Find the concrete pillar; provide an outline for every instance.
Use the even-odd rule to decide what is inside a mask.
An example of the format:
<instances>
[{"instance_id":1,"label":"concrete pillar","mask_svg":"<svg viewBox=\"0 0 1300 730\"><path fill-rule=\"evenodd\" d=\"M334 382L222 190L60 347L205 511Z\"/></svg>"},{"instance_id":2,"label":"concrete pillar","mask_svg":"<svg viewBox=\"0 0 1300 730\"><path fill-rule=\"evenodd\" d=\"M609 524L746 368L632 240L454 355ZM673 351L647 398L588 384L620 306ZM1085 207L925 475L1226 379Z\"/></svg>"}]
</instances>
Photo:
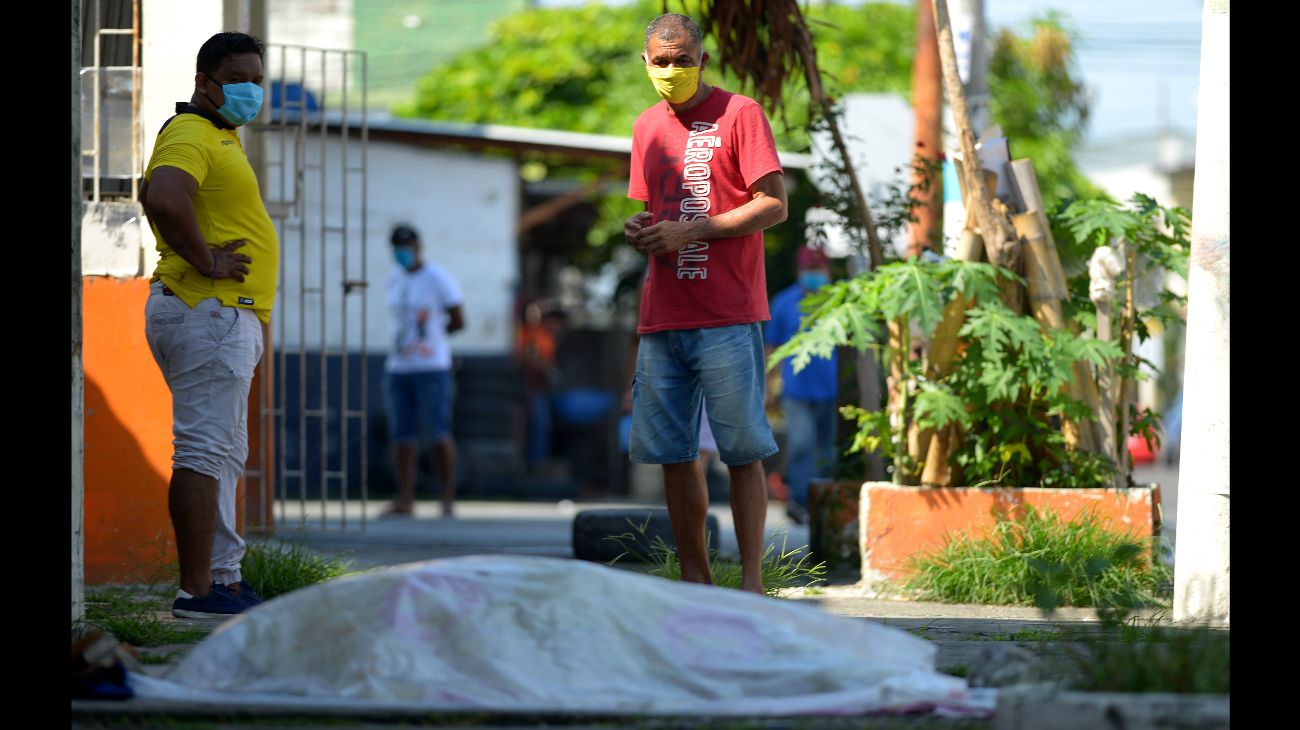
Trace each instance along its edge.
<instances>
[{"instance_id":1,"label":"concrete pillar","mask_svg":"<svg viewBox=\"0 0 1300 730\"><path fill-rule=\"evenodd\" d=\"M1229 434L1229 303L1229 0L1206 0L1203 11L1191 252L1188 282L1188 315L1184 377L1184 397L1175 562L1174 619L1180 621L1229 622L1229 531L1230 523Z\"/></svg>"},{"instance_id":2,"label":"concrete pillar","mask_svg":"<svg viewBox=\"0 0 1300 730\"><path fill-rule=\"evenodd\" d=\"M83 387L81 298L82 288L81 263L82 186L81 173L81 108L79 76L81 63L81 0L71 0L72 9L71 90L72 149L71 162L71 225L70 229L71 269L71 460L71 544L72 560L71 583L71 621L80 621L84 616L84 570L83 519L84 492L83 473Z\"/></svg>"},{"instance_id":3,"label":"concrete pillar","mask_svg":"<svg viewBox=\"0 0 1300 730\"><path fill-rule=\"evenodd\" d=\"M251 17L250 0L223 0L223 22L221 30L246 33L250 33Z\"/></svg>"}]
</instances>

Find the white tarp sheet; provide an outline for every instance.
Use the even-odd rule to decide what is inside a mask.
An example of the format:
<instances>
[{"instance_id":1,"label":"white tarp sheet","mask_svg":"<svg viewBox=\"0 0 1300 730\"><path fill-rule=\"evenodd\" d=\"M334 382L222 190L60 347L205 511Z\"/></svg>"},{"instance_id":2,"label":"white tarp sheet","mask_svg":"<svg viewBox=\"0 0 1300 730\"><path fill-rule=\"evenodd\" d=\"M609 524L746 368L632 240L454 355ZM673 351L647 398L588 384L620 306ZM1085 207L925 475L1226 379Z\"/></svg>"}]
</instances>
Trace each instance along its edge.
<instances>
[{"instance_id":1,"label":"white tarp sheet","mask_svg":"<svg viewBox=\"0 0 1300 730\"><path fill-rule=\"evenodd\" d=\"M415 707L434 710L516 710L721 715L854 714L868 712L933 710L943 714L988 714L997 702L993 692L967 689L965 680L934 671L935 646L903 631L866 620L832 616L811 605L706 586L681 583L576 560L512 556L476 556L410 564L337 580L282 596L229 621L200 644L165 678L131 677L139 697L252 705L268 703L309 707Z\"/></svg>"}]
</instances>

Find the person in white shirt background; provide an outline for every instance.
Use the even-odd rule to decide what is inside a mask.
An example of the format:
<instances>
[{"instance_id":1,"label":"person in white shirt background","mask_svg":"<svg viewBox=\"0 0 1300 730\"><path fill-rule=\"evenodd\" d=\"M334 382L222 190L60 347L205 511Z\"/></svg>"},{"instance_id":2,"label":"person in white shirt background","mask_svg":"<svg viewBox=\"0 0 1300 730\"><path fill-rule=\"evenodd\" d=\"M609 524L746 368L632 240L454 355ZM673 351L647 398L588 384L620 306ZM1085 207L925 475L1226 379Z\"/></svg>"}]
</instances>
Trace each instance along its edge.
<instances>
[{"instance_id":1,"label":"person in white shirt background","mask_svg":"<svg viewBox=\"0 0 1300 730\"><path fill-rule=\"evenodd\" d=\"M455 493L455 444L451 430L453 383L449 334L464 328L463 293L457 280L444 266L421 260L419 235L410 225L400 224L392 229L391 240L396 268L388 275L386 286L390 316L390 346L386 364L389 428L394 447L397 499L384 516L409 515L413 513L418 452L422 437L432 441L432 451L442 482L442 516L453 517Z\"/></svg>"}]
</instances>

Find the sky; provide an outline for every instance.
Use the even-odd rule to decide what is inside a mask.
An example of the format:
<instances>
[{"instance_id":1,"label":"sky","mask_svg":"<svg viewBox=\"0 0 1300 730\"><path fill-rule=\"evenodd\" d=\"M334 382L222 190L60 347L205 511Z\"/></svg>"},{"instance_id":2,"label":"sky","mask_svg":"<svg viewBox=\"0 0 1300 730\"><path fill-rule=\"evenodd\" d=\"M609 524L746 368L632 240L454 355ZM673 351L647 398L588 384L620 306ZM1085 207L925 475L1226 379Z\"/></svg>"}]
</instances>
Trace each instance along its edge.
<instances>
[{"instance_id":1,"label":"sky","mask_svg":"<svg viewBox=\"0 0 1300 730\"><path fill-rule=\"evenodd\" d=\"M991 30L1006 26L1024 32L1030 20L1054 9L1064 14L1068 25L1077 35L1076 59L1082 78L1092 95L1092 108L1085 144L1107 142L1155 132L1163 128L1194 134L1196 126L1196 96L1199 68L1202 0L985 0L986 20ZM539 6L582 5L590 0L536 0ZM621 4L628 0L605 0L609 4Z\"/></svg>"}]
</instances>

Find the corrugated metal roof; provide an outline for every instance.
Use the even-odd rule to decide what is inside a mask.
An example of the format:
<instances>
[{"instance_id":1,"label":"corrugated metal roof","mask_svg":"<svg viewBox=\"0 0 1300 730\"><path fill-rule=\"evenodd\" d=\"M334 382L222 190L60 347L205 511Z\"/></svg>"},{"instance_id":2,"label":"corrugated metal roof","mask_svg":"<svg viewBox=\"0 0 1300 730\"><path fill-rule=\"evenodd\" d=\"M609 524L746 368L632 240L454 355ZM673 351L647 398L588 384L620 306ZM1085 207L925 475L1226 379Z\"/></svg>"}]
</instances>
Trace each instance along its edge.
<instances>
[{"instance_id":1,"label":"corrugated metal roof","mask_svg":"<svg viewBox=\"0 0 1300 730\"><path fill-rule=\"evenodd\" d=\"M394 117L386 111L370 111L364 119L371 138L429 146L459 145L475 149L529 150L588 157L624 158L631 155L631 138L554 130L495 125L465 124L432 120ZM336 112L326 112L324 122L331 131L338 131L346 124L353 134L358 134L363 122L361 112L349 113L346 117ZM791 169L806 169L814 165L813 155L780 151L779 156L783 167ZM298 124L298 112L290 109L285 116L285 124ZM308 113L306 123L310 126L319 126L322 121L319 114ZM272 109L273 119L278 119L280 109ZM263 123L273 127L277 121Z\"/></svg>"}]
</instances>

